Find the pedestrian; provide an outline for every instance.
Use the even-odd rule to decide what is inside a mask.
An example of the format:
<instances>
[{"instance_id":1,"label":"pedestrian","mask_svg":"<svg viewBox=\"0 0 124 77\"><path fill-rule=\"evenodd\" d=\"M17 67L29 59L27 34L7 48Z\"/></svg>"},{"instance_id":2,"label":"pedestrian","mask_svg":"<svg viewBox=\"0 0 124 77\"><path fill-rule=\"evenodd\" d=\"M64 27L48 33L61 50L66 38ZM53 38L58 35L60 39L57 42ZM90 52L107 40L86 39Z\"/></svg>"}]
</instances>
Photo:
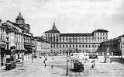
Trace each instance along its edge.
<instances>
[{"instance_id":1,"label":"pedestrian","mask_svg":"<svg viewBox=\"0 0 124 77\"><path fill-rule=\"evenodd\" d=\"M95 66L94 62L93 64L92 62L92 68L96 67Z\"/></svg>"},{"instance_id":2,"label":"pedestrian","mask_svg":"<svg viewBox=\"0 0 124 77\"><path fill-rule=\"evenodd\" d=\"M98 56L96 56L96 57L98 61Z\"/></svg>"},{"instance_id":3,"label":"pedestrian","mask_svg":"<svg viewBox=\"0 0 124 77\"><path fill-rule=\"evenodd\" d=\"M43 62L46 68L46 60L43 61L45 62Z\"/></svg>"},{"instance_id":4,"label":"pedestrian","mask_svg":"<svg viewBox=\"0 0 124 77\"><path fill-rule=\"evenodd\" d=\"M40 58L41 60L41 55Z\"/></svg>"},{"instance_id":5,"label":"pedestrian","mask_svg":"<svg viewBox=\"0 0 124 77\"><path fill-rule=\"evenodd\" d=\"M51 65L51 69L53 69L53 65Z\"/></svg>"},{"instance_id":6,"label":"pedestrian","mask_svg":"<svg viewBox=\"0 0 124 77\"><path fill-rule=\"evenodd\" d=\"M45 60L43 62L45 65Z\"/></svg>"},{"instance_id":7,"label":"pedestrian","mask_svg":"<svg viewBox=\"0 0 124 77\"><path fill-rule=\"evenodd\" d=\"M54 60L54 57L52 57L52 60Z\"/></svg>"},{"instance_id":8,"label":"pedestrian","mask_svg":"<svg viewBox=\"0 0 124 77\"><path fill-rule=\"evenodd\" d=\"M92 63L92 68L96 67L95 66L95 60L93 60Z\"/></svg>"},{"instance_id":9,"label":"pedestrian","mask_svg":"<svg viewBox=\"0 0 124 77\"><path fill-rule=\"evenodd\" d=\"M45 66L46 68L46 64L45 62Z\"/></svg>"},{"instance_id":10,"label":"pedestrian","mask_svg":"<svg viewBox=\"0 0 124 77\"><path fill-rule=\"evenodd\" d=\"M53 69L53 63L51 66L51 69ZM52 57L52 62L54 59L54 57Z\"/></svg>"},{"instance_id":11,"label":"pedestrian","mask_svg":"<svg viewBox=\"0 0 124 77\"><path fill-rule=\"evenodd\" d=\"M47 61L47 57L45 57L46 62Z\"/></svg>"}]
</instances>

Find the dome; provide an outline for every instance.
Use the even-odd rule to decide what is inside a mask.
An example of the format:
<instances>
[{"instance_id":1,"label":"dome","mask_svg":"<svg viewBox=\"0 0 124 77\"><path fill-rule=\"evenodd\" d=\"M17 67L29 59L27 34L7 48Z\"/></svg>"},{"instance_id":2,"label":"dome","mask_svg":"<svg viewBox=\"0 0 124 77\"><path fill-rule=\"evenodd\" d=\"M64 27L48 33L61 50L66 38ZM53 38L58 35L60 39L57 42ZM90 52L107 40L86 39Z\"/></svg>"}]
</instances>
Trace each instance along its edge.
<instances>
[{"instance_id":1,"label":"dome","mask_svg":"<svg viewBox=\"0 0 124 77\"><path fill-rule=\"evenodd\" d=\"M21 14L20 12L16 19L17 20L24 20Z\"/></svg>"}]
</instances>

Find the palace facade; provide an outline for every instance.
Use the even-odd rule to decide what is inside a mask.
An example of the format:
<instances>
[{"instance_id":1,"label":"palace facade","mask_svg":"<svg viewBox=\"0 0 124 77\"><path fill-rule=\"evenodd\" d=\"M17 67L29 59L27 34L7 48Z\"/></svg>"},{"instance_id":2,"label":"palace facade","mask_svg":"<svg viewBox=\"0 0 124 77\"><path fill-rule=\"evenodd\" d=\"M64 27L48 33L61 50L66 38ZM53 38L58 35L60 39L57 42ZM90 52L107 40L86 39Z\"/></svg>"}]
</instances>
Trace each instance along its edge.
<instances>
[{"instance_id":1,"label":"palace facade","mask_svg":"<svg viewBox=\"0 0 124 77\"><path fill-rule=\"evenodd\" d=\"M51 52L49 53L58 53L63 54L67 52L67 50L71 50L71 52L89 52L87 53L92 52L96 52L101 42L107 41L108 37L108 31L104 29L99 29L95 30L91 33L60 33L60 32L56 27L55 23L53 23L53 25L52 29L49 30L45 32L45 39L50 42L51 46Z\"/></svg>"}]
</instances>

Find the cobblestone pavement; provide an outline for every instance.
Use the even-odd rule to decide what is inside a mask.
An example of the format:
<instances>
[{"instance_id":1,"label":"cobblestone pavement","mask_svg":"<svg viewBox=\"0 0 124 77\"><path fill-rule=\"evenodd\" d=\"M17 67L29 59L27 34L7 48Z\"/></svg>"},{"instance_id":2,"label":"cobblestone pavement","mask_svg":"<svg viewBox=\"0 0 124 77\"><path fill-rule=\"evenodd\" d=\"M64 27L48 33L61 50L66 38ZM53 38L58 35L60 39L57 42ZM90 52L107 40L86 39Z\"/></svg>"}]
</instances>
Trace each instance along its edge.
<instances>
[{"instance_id":1,"label":"cobblestone pavement","mask_svg":"<svg viewBox=\"0 0 124 77\"><path fill-rule=\"evenodd\" d=\"M55 55L53 60L52 61L52 57L47 57L46 65L48 66L44 67L44 62L43 64L44 58L43 56L41 59L39 58L33 60L33 64L31 58L27 59L27 57L24 62L24 66L22 67L19 65L17 65L17 67L15 69L7 71L3 69L0 69L0 77L124 77L124 65L117 62L107 63L101 63L97 62L95 66L96 67L91 69L91 65L90 61L85 63L84 66L85 67L84 72L78 73L77 73L70 71L69 72L68 76L64 75L66 74L66 57L62 56L56 56L55 58ZM51 69L51 65L53 65L53 69ZM71 66L71 64L69 64L69 69Z\"/></svg>"}]
</instances>

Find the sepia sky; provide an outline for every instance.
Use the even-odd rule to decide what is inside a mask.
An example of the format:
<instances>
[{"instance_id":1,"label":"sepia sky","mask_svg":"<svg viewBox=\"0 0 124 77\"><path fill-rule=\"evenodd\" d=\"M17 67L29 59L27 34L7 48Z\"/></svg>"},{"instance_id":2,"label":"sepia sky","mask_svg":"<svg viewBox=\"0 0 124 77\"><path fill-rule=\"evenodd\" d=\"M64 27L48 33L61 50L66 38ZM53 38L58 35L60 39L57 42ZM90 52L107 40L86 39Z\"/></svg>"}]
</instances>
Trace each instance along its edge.
<instances>
[{"instance_id":1,"label":"sepia sky","mask_svg":"<svg viewBox=\"0 0 124 77\"><path fill-rule=\"evenodd\" d=\"M32 34L33 32L35 36L40 36L47 30L51 29L54 21L55 21L57 27L60 31L62 33L89 33L98 28L107 29L109 32L109 38L113 38L121 35L124 34L124 0L0 0L0 20L1 18L4 23L7 19L8 20L15 22L15 18L16 18L19 12L21 12L27 24L30 24Z\"/></svg>"}]
</instances>

